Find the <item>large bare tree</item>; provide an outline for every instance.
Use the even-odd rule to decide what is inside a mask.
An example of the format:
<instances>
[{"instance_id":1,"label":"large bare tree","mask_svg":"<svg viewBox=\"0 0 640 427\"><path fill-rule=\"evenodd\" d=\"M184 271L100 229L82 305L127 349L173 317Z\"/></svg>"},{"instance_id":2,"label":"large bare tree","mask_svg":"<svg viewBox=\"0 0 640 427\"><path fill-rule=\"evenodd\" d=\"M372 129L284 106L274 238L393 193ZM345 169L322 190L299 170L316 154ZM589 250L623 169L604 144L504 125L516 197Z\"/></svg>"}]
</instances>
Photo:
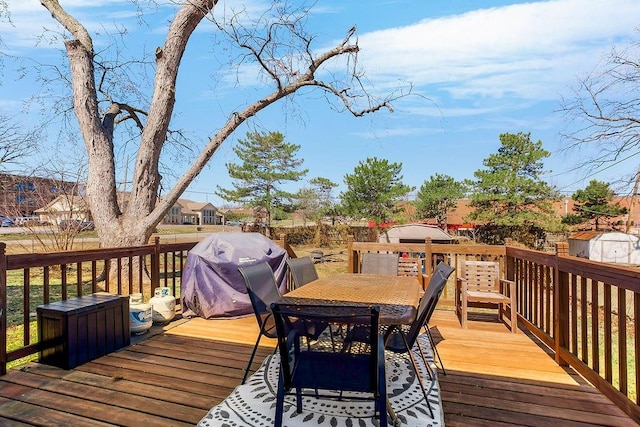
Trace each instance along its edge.
<instances>
[{"instance_id":1,"label":"large bare tree","mask_svg":"<svg viewBox=\"0 0 640 427\"><path fill-rule=\"evenodd\" d=\"M102 246L136 245L146 243L154 228L228 137L241 125L264 109L304 88L317 88L356 117L383 109L391 110L391 101L407 94L399 92L375 100L366 92L357 60L359 48L355 39L355 27L349 30L343 40L334 47L319 53L312 49L313 37L304 30L306 9L285 10L283 2L273 1L271 21L248 24L242 13L226 13L223 21L214 17L214 9L218 2L213 0L191 0L182 2L177 8L163 44L156 49L152 93L137 106L117 98L127 90L106 84L108 74L115 66L99 62L104 53L97 55L92 36L86 27L67 11L58 0L40 0L42 4L68 33L64 42L69 63L74 111L87 153L88 169L86 193ZM225 123L210 132L214 135L201 145L201 150L175 180L175 185L159 198L161 179L159 164L172 132L170 127L176 101L176 84L183 56L196 27L206 20L213 21L220 37L232 42L239 51L237 67L249 64L258 68L270 92L228 114ZM116 126L127 121L135 123L138 130L135 164L132 173L132 185L125 204L117 196L115 147L120 143L114 138ZM335 66L335 59L343 59L344 69L342 75L336 77L335 72L321 72L330 63ZM138 6L146 2L136 1ZM124 30L120 37L127 36Z\"/></svg>"},{"instance_id":2,"label":"large bare tree","mask_svg":"<svg viewBox=\"0 0 640 427\"><path fill-rule=\"evenodd\" d=\"M598 170L603 170L638 155L640 151L640 98L638 90L640 86L640 41L636 40L623 47L616 47L603 57L590 73L580 78L571 96L562 99L561 110L567 120L567 130L562 134L566 141L565 150L577 149L595 154L584 161L585 172L589 174ZM636 191L640 172L635 168L625 177L621 177L618 184L628 186L629 182L635 181ZM588 145L591 149L584 150Z\"/></svg>"}]
</instances>

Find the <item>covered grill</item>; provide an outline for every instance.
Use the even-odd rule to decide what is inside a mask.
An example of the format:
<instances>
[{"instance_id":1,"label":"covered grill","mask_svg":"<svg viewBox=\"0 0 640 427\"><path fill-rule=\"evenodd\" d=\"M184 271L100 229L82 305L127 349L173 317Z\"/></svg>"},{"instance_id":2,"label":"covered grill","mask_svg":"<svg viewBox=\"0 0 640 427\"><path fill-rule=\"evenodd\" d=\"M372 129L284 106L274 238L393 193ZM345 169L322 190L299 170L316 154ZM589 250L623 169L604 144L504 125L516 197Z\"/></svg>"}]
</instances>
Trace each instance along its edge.
<instances>
[{"instance_id":1,"label":"covered grill","mask_svg":"<svg viewBox=\"0 0 640 427\"><path fill-rule=\"evenodd\" d=\"M285 292L286 282L286 251L271 240L258 233L213 233L199 243L189 252L182 276L182 312L185 317L196 316L207 318L240 316L252 313L252 307L241 275L237 267L254 265L265 262L270 264L281 292Z\"/></svg>"}]
</instances>

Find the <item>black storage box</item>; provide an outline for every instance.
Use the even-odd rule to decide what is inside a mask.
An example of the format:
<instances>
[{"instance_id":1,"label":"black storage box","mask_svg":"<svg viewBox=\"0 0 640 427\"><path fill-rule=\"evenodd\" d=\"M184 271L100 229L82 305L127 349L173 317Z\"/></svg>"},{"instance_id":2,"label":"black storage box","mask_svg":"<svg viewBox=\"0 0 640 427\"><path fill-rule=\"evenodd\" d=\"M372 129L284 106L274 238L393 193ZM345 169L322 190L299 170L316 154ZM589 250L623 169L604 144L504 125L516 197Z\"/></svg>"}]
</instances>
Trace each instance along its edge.
<instances>
[{"instance_id":1,"label":"black storage box","mask_svg":"<svg viewBox=\"0 0 640 427\"><path fill-rule=\"evenodd\" d=\"M40 344L39 362L66 369L71 369L77 366L107 354L130 344L129 303L128 297L102 293L94 294L38 306L37 311L38 332Z\"/></svg>"}]
</instances>

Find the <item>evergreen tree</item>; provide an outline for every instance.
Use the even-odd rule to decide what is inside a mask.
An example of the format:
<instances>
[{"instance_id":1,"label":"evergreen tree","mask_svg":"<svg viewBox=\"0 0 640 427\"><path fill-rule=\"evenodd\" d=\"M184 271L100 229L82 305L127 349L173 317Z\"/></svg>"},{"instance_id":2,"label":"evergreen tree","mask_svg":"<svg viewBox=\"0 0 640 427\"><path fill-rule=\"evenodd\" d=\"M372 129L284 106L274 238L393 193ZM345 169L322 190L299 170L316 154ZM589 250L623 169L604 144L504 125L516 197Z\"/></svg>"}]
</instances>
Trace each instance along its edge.
<instances>
[{"instance_id":1,"label":"evergreen tree","mask_svg":"<svg viewBox=\"0 0 640 427\"><path fill-rule=\"evenodd\" d=\"M614 192L610 188L608 183L595 180L593 180L583 189L578 190L571 196L576 203L573 208L581 222L585 222L595 219L595 229L599 231L599 221L601 217L614 217L626 213L626 208L620 207L618 203L613 203Z\"/></svg>"},{"instance_id":2,"label":"evergreen tree","mask_svg":"<svg viewBox=\"0 0 640 427\"><path fill-rule=\"evenodd\" d=\"M360 162L354 169L353 174L345 174L344 181L347 186L346 192L341 193L341 199L345 213L351 215L364 217L375 222L377 226L392 219L392 215L398 212L397 205L401 198L414 189L402 183L403 176L401 175L402 163L390 163L384 159L380 159L373 157Z\"/></svg>"},{"instance_id":3,"label":"evergreen tree","mask_svg":"<svg viewBox=\"0 0 640 427\"><path fill-rule=\"evenodd\" d=\"M543 160L551 154L543 148L541 141L532 141L529 133L521 133L515 134L506 133L500 135L501 146L496 153L491 155L482 162L486 168L474 172L475 179L470 204L474 209L468 218L474 220L499 226L543 226L553 219L552 201L556 196L554 190L541 179L543 172Z\"/></svg>"},{"instance_id":4,"label":"evergreen tree","mask_svg":"<svg viewBox=\"0 0 640 427\"><path fill-rule=\"evenodd\" d=\"M424 182L417 193L416 205L417 213L422 218L436 218L439 227L445 230L447 229L447 214L456 209L458 200L466 195L466 187L464 183L456 181L453 177L441 174L436 174L435 176L431 176L429 180Z\"/></svg>"},{"instance_id":5,"label":"evergreen tree","mask_svg":"<svg viewBox=\"0 0 640 427\"><path fill-rule=\"evenodd\" d=\"M294 158L300 145L288 143L284 140L284 135L278 132L248 132L245 139L240 139L233 149L242 163L238 164L230 163L226 164L230 177L235 180L232 184L234 189L224 189L219 186L216 194L225 200L263 209L266 215L265 222L268 229L271 224L271 216L275 209L294 198L294 194L281 190L281 184L290 181L298 181L307 173L308 169L300 170L303 160Z\"/></svg>"}]
</instances>

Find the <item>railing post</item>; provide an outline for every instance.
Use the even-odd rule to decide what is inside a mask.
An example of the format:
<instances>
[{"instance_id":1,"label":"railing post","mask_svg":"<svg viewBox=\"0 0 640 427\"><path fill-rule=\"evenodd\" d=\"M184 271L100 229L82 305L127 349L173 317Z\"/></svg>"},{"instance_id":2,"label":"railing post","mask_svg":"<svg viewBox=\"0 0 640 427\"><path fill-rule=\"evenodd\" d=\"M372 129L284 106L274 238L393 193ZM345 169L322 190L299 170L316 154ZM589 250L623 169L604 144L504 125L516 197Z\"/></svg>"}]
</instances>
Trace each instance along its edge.
<instances>
[{"instance_id":1,"label":"railing post","mask_svg":"<svg viewBox=\"0 0 640 427\"><path fill-rule=\"evenodd\" d=\"M156 288L160 287L160 237L155 235L154 242L154 249L151 255L151 296L153 296Z\"/></svg>"},{"instance_id":2,"label":"railing post","mask_svg":"<svg viewBox=\"0 0 640 427\"><path fill-rule=\"evenodd\" d=\"M7 299L6 293L7 277L7 268L6 247L6 243L0 243L0 325L1 332L0 335L0 375L5 375L7 366L7 319L6 315Z\"/></svg>"},{"instance_id":3,"label":"railing post","mask_svg":"<svg viewBox=\"0 0 640 427\"><path fill-rule=\"evenodd\" d=\"M556 244L556 264L554 270L554 340L555 360L558 365L563 366L567 366L568 362L562 359L560 350L563 348L568 349L569 345L569 308L570 304L569 297L569 276L568 272L561 272L559 268L559 257L568 255L568 243L564 242L560 242Z\"/></svg>"},{"instance_id":4,"label":"railing post","mask_svg":"<svg viewBox=\"0 0 640 427\"><path fill-rule=\"evenodd\" d=\"M432 240L429 236L425 240L425 273L427 277L427 281L430 280L431 274L434 268L433 261Z\"/></svg>"},{"instance_id":5,"label":"railing post","mask_svg":"<svg viewBox=\"0 0 640 427\"><path fill-rule=\"evenodd\" d=\"M357 259L354 259L353 247L354 237L353 235L348 235L347 238L347 245L348 261L347 270L348 268L348 273L356 273L356 265Z\"/></svg>"}]
</instances>

